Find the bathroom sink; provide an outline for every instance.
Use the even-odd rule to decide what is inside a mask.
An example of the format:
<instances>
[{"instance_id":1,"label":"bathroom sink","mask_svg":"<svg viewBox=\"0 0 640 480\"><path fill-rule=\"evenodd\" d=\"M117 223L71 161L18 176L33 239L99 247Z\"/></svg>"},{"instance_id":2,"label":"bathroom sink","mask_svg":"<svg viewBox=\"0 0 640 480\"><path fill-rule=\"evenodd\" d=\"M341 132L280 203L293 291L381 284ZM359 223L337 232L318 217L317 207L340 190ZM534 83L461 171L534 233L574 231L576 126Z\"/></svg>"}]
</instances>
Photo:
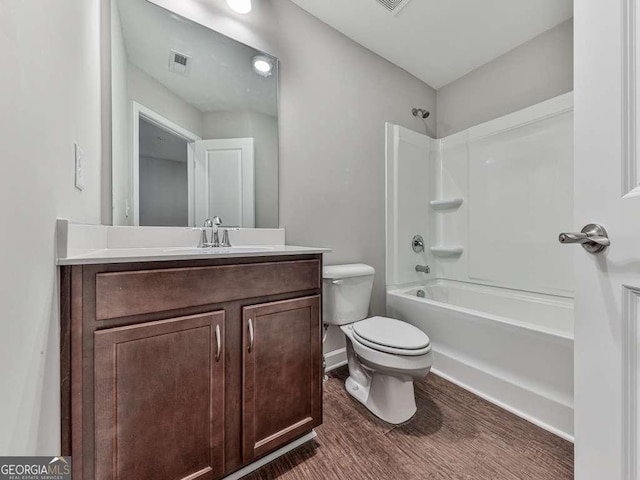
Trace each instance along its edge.
<instances>
[{"instance_id":1,"label":"bathroom sink","mask_svg":"<svg viewBox=\"0 0 640 480\"><path fill-rule=\"evenodd\" d=\"M228 247L212 248L177 247L163 250L165 253L186 254L213 255L225 254L225 255L237 253L237 254L248 253L254 253L265 252L274 250L274 247L255 246L251 246L247 247Z\"/></svg>"}]
</instances>

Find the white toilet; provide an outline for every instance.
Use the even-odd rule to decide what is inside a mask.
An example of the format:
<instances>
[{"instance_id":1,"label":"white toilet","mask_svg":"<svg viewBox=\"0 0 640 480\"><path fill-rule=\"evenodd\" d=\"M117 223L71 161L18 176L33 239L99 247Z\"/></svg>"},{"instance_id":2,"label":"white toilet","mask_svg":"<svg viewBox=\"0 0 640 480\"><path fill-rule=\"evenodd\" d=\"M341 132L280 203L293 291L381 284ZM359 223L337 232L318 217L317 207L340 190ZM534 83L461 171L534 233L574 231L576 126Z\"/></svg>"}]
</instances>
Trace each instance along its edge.
<instances>
[{"instance_id":1,"label":"white toilet","mask_svg":"<svg viewBox=\"0 0 640 480\"><path fill-rule=\"evenodd\" d=\"M375 270L370 266L362 264L324 266L323 275L324 283L323 320L325 324L340 326L347 339L347 355L350 375L345 384L346 390L378 417L391 424L400 424L410 419L417 411L413 385L413 378L424 378L430 371L433 356L429 338L424 332L406 322L384 317L367 317Z\"/></svg>"}]
</instances>

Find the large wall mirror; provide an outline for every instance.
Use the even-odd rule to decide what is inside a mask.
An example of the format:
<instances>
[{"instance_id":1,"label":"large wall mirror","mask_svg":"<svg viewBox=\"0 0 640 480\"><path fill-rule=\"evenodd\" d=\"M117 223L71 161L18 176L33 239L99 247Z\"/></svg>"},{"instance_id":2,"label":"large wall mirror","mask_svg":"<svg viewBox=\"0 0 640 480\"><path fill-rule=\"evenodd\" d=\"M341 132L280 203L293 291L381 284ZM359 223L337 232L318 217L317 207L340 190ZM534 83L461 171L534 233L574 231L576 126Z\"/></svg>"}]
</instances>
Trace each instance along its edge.
<instances>
[{"instance_id":1,"label":"large wall mirror","mask_svg":"<svg viewBox=\"0 0 640 480\"><path fill-rule=\"evenodd\" d=\"M112 0L111 31L112 73L112 134L113 224L149 226L201 226L206 219L218 215L227 226L278 228L278 64L277 59L168 11L145 0Z\"/></svg>"}]
</instances>

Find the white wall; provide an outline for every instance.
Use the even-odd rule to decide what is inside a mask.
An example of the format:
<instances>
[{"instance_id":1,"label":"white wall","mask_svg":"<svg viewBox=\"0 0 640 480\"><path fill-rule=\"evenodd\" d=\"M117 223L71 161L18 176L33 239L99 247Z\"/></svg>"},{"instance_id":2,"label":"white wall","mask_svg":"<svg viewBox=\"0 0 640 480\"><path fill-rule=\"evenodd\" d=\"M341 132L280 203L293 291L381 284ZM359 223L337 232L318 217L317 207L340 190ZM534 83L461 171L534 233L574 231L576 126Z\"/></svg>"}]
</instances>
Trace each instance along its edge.
<instances>
[{"instance_id":1,"label":"white wall","mask_svg":"<svg viewBox=\"0 0 640 480\"><path fill-rule=\"evenodd\" d=\"M543 101L573 90L573 19L563 23L447 85L437 91L437 136L440 138Z\"/></svg>"},{"instance_id":2,"label":"white wall","mask_svg":"<svg viewBox=\"0 0 640 480\"><path fill-rule=\"evenodd\" d=\"M2 385L0 404L0 455L58 454L60 450L59 428L59 331L55 257L55 220L58 215L82 222L100 223L100 213L100 20L98 0L61 0L54 2L27 2L15 0L3 0L0 4L0 42L7 66L0 77L0 215L5 229L0 237L0 262L3 274L0 278L0 378ZM84 149L86 188L83 193L74 188L74 141Z\"/></svg>"},{"instance_id":3,"label":"white wall","mask_svg":"<svg viewBox=\"0 0 640 480\"><path fill-rule=\"evenodd\" d=\"M279 225L278 212L279 207L278 196L278 118L253 111L231 111L227 112L213 112L205 113L203 117L203 139L241 138L248 137L254 138L255 162L255 216L257 228L273 228Z\"/></svg>"}]
</instances>

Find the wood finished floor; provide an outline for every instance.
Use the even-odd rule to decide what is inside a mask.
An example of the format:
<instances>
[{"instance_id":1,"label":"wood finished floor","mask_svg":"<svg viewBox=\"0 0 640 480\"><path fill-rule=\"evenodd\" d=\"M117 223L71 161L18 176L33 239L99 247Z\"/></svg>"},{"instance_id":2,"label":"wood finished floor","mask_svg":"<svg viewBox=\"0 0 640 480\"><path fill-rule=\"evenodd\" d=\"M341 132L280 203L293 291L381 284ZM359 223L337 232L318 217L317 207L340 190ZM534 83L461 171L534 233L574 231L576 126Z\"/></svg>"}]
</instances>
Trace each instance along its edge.
<instances>
[{"instance_id":1,"label":"wood finished floor","mask_svg":"<svg viewBox=\"0 0 640 480\"><path fill-rule=\"evenodd\" d=\"M432 374L415 384L418 411L415 417L405 424L393 427L375 417L346 393L343 382L349 374L345 367L331 373L324 391L324 424L316 430L317 438L247 476L246 480L297 479L321 480L328 479L371 480L394 479L406 480L419 479L561 480L573 478L573 445L531 424Z\"/></svg>"}]
</instances>

